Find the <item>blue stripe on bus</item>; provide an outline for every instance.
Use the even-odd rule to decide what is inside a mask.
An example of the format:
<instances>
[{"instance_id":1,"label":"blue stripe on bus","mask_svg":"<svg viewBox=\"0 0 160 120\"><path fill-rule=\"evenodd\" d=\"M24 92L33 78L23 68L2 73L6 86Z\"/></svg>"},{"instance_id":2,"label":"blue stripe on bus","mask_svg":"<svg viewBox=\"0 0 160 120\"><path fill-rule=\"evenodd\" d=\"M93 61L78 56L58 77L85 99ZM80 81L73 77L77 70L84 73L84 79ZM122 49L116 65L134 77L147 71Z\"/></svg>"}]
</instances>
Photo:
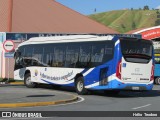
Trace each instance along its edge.
<instances>
[{"instance_id":1,"label":"blue stripe on bus","mask_svg":"<svg viewBox=\"0 0 160 120\"><path fill-rule=\"evenodd\" d=\"M114 58L111 60L107 62L102 65L95 68L89 73L85 76L84 75L84 80L85 86L92 84L96 82L99 82L100 80L100 75L99 77L100 69L107 68L108 68L106 75L106 77L108 77L116 73L116 70L118 62L122 59L122 53L119 51L121 51L120 44L119 42L115 47L114 49L116 49L114 53ZM114 37L114 40L118 40L118 38L116 37ZM118 52L117 50L118 48Z\"/></svg>"},{"instance_id":2,"label":"blue stripe on bus","mask_svg":"<svg viewBox=\"0 0 160 120\"><path fill-rule=\"evenodd\" d=\"M98 86L94 86L94 87L88 89L99 90L105 90L109 89L107 90L120 89L124 89L126 87L145 87L147 91L148 90L152 90L153 86L153 84L147 84L149 85L143 84L137 84L139 83L136 84L132 83L134 84L130 83L124 83L120 82L115 79L115 80L110 81L107 85L103 86L99 86L98 84Z\"/></svg>"},{"instance_id":3,"label":"blue stripe on bus","mask_svg":"<svg viewBox=\"0 0 160 120\"><path fill-rule=\"evenodd\" d=\"M40 79L43 81L49 84L55 84L53 83L43 79Z\"/></svg>"},{"instance_id":4,"label":"blue stripe on bus","mask_svg":"<svg viewBox=\"0 0 160 120\"><path fill-rule=\"evenodd\" d=\"M46 81L48 80L40 79L43 81L49 84L59 85L68 86L74 86L74 83L64 84L56 84L52 82Z\"/></svg>"},{"instance_id":5,"label":"blue stripe on bus","mask_svg":"<svg viewBox=\"0 0 160 120\"><path fill-rule=\"evenodd\" d=\"M112 40L115 42L120 39L119 38L118 36L114 36Z\"/></svg>"},{"instance_id":6,"label":"blue stripe on bus","mask_svg":"<svg viewBox=\"0 0 160 120\"><path fill-rule=\"evenodd\" d=\"M81 73L83 74L89 70L90 69L84 69Z\"/></svg>"}]
</instances>

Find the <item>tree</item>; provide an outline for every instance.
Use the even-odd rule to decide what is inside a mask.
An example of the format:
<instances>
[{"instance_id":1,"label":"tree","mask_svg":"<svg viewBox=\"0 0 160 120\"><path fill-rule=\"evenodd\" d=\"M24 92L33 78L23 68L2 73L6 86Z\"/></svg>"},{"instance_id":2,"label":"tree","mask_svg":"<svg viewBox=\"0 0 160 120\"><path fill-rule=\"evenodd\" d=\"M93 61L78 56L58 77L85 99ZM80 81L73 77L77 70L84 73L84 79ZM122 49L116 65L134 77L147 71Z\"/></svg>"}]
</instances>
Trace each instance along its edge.
<instances>
[{"instance_id":1,"label":"tree","mask_svg":"<svg viewBox=\"0 0 160 120\"><path fill-rule=\"evenodd\" d=\"M144 6L143 10L149 10L149 6L147 5L145 6Z\"/></svg>"},{"instance_id":2,"label":"tree","mask_svg":"<svg viewBox=\"0 0 160 120\"><path fill-rule=\"evenodd\" d=\"M123 23L122 25L121 23L121 26L124 30L126 28Z\"/></svg>"},{"instance_id":3,"label":"tree","mask_svg":"<svg viewBox=\"0 0 160 120\"><path fill-rule=\"evenodd\" d=\"M135 22L132 22L132 30L136 29L136 25Z\"/></svg>"},{"instance_id":4,"label":"tree","mask_svg":"<svg viewBox=\"0 0 160 120\"><path fill-rule=\"evenodd\" d=\"M156 26L160 25L160 19L157 19L155 22L155 26Z\"/></svg>"}]
</instances>

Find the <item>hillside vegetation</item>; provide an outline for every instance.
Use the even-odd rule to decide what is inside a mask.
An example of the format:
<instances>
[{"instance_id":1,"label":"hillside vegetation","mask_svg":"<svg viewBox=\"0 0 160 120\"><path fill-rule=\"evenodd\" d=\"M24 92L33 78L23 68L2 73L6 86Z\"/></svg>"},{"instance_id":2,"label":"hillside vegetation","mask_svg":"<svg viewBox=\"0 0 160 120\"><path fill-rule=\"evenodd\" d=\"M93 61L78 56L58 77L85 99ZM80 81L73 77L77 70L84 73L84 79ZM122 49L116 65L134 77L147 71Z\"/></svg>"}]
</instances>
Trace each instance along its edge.
<instances>
[{"instance_id":1,"label":"hillside vegetation","mask_svg":"<svg viewBox=\"0 0 160 120\"><path fill-rule=\"evenodd\" d=\"M157 10L116 10L118 11L113 11L100 13L91 15L89 17L94 20L95 20L100 23L113 29L121 33L125 33L132 30L141 28L145 28L155 26L155 22L157 19Z\"/></svg>"}]
</instances>

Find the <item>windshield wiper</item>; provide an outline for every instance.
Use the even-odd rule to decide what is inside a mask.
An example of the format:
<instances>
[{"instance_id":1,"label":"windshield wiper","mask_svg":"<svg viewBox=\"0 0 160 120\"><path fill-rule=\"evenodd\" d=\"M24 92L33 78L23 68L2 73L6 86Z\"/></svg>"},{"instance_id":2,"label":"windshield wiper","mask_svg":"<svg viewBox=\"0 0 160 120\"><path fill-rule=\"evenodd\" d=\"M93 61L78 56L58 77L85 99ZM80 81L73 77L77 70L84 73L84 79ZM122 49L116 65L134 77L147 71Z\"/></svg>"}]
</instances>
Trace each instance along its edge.
<instances>
[{"instance_id":1,"label":"windshield wiper","mask_svg":"<svg viewBox=\"0 0 160 120\"><path fill-rule=\"evenodd\" d=\"M145 58L150 59L151 57L151 56L144 54L139 54L135 53L133 54L124 54L125 57L133 57L137 58L135 57L141 58Z\"/></svg>"}]
</instances>

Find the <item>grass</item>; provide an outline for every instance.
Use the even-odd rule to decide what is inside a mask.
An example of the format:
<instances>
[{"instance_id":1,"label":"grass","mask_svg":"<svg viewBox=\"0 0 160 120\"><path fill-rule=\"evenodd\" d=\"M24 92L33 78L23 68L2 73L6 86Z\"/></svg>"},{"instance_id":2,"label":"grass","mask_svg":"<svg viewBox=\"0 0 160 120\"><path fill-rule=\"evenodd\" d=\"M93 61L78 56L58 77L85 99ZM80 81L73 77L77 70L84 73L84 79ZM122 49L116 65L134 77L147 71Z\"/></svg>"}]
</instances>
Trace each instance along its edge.
<instances>
[{"instance_id":1,"label":"grass","mask_svg":"<svg viewBox=\"0 0 160 120\"><path fill-rule=\"evenodd\" d=\"M91 15L89 17L94 20L102 24L103 24L108 27L121 33L125 33L135 29L143 28L147 28L150 27L155 26L155 22L157 19L157 10L116 10L118 11L113 11L100 13Z\"/></svg>"}]
</instances>

